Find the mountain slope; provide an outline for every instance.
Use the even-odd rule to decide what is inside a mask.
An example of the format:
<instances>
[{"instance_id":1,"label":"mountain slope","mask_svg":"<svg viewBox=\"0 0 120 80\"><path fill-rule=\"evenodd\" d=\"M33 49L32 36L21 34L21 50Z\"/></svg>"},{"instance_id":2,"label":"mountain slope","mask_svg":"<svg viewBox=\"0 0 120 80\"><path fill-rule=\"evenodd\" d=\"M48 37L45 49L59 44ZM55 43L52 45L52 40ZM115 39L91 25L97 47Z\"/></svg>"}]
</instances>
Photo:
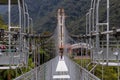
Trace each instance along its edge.
<instances>
[{"instance_id":1,"label":"mountain slope","mask_svg":"<svg viewBox=\"0 0 120 80\"><path fill-rule=\"evenodd\" d=\"M38 1L32 0L26 0L26 2L28 6L29 12L31 17L33 18L34 24L35 25L34 28L37 33L40 33L44 31L48 31L52 32L57 25L57 21L56 17L57 15L57 11L59 8L63 8L65 9L66 17L67 15L66 22L66 26L69 30L70 31L73 33L85 32L84 31L84 27L79 25L82 23L78 22L78 20L81 21L78 19L82 18L87 11L89 7L90 3L91 0L36 0ZM12 9L12 20L11 20L13 24L18 24L18 17L16 17L18 14L17 6L13 6ZM5 13L4 17L5 15L5 19L7 22L7 17Z\"/></svg>"},{"instance_id":2,"label":"mountain slope","mask_svg":"<svg viewBox=\"0 0 120 80\"><path fill-rule=\"evenodd\" d=\"M56 20L57 13L57 9L62 8L66 9L65 10L66 16L67 16L66 21L66 27L68 28L69 32L76 34L85 33L85 15L88 11L90 7L90 1L92 0L36 0L38 1L32 0L25 0L28 6L29 11L30 15L33 19L34 23L34 28L37 33L40 33L44 31L50 31L52 32L57 25L57 18ZM120 0L110 0L110 28L114 26L119 27L120 23ZM106 20L105 21L106 14L105 16L106 12L104 7L106 4L106 0L100 0L104 2L100 3L102 7L100 11L101 15L100 13L101 18L100 16L100 22L105 22ZM12 10L13 11L12 14L12 22L14 23L18 22L18 17L16 17L18 12L17 8L13 7Z\"/></svg>"},{"instance_id":3,"label":"mountain slope","mask_svg":"<svg viewBox=\"0 0 120 80\"><path fill-rule=\"evenodd\" d=\"M35 25L37 32L45 31L50 30L48 31L53 31L53 30L57 25L57 18L56 20L57 13L57 9L62 8L66 9L65 10L66 16L69 16L66 19L66 25L70 32L71 31L73 33L84 32L83 28L84 30L84 27L79 25L81 24L81 23L77 21L81 18L83 17L81 16L85 16L84 14L86 13L88 9L90 4L90 0L40 0L36 1L36 2L33 0L27 0L28 8L29 6L29 11L32 16L34 19ZM35 2L34 5L32 7L31 4L33 4L33 1Z\"/></svg>"}]
</instances>

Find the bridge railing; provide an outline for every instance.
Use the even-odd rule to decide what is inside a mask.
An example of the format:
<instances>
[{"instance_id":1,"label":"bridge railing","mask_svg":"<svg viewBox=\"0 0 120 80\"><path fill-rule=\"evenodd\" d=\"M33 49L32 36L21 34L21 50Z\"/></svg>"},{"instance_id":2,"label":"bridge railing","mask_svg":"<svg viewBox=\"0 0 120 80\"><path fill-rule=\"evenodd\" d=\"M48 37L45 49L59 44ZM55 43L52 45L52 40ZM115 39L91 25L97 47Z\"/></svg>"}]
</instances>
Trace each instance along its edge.
<instances>
[{"instance_id":1,"label":"bridge railing","mask_svg":"<svg viewBox=\"0 0 120 80\"><path fill-rule=\"evenodd\" d=\"M93 74L88 71L84 68L82 67L78 64L68 58L67 57L67 61L70 61L67 63L71 66L71 70L69 69L70 72L72 69L72 73L71 71L70 73L72 80L74 79L75 80L101 80ZM76 75L76 76L75 77L75 75Z\"/></svg>"},{"instance_id":2,"label":"bridge railing","mask_svg":"<svg viewBox=\"0 0 120 80\"><path fill-rule=\"evenodd\" d=\"M53 75L56 75L54 73L56 70L57 61L58 57L57 57L53 59L34 69L33 69L30 71L20 76L13 80L53 80ZM79 65L74 62L67 57L65 57L65 61L67 66L68 66L68 72L70 76L70 79L72 80L100 80L100 79L85 69L83 68Z\"/></svg>"},{"instance_id":3,"label":"bridge railing","mask_svg":"<svg viewBox=\"0 0 120 80\"><path fill-rule=\"evenodd\" d=\"M49 61L43 64L36 68L35 68L28 72L14 79L15 80L51 80L52 72L52 68L51 70L52 66L53 60L54 62L56 58L55 58L53 59L52 59Z\"/></svg>"}]
</instances>

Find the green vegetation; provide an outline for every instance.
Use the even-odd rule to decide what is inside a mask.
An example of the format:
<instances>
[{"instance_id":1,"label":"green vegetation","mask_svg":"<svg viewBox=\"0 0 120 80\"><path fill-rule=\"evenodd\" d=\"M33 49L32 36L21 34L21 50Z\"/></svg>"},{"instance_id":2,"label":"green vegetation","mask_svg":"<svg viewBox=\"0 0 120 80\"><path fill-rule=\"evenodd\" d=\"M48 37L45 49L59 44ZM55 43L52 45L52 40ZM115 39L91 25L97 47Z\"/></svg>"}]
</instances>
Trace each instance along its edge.
<instances>
[{"instance_id":1,"label":"green vegetation","mask_svg":"<svg viewBox=\"0 0 120 80\"><path fill-rule=\"evenodd\" d=\"M6 26L1 16L0 17L0 29L4 29L7 30L7 24Z\"/></svg>"},{"instance_id":2,"label":"green vegetation","mask_svg":"<svg viewBox=\"0 0 120 80\"><path fill-rule=\"evenodd\" d=\"M102 71L103 69L103 73L104 77L103 75L103 80L117 80L118 76L118 67L116 66L107 66L97 65L97 67L91 72L93 73L98 77L101 79L102 79ZM74 61L85 68L89 70L90 71L93 67L95 64L91 64L87 67L89 68L86 68L86 66L90 61L90 59L84 59L80 60L82 59L77 60L79 59L74 59ZM81 61L82 61L82 65L81 65ZM120 68L120 67L119 66L119 68ZM119 71L119 73L120 73L120 72ZM120 75L119 74L119 76L120 76Z\"/></svg>"},{"instance_id":3,"label":"green vegetation","mask_svg":"<svg viewBox=\"0 0 120 80\"><path fill-rule=\"evenodd\" d=\"M0 80L9 80L13 79L18 76L20 76L20 75L29 71L34 68L34 64L31 57L30 59L29 57L28 64L28 68L25 67L21 68L14 69L4 70L0 70Z\"/></svg>"},{"instance_id":4,"label":"green vegetation","mask_svg":"<svg viewBox=\"0 0 120 80\"><path fill-rule=\"evenodd\" d=\"M90 59L83 59L77 60L79 59L74 59L75 62L85 67L90 61Z\"/></svg>"},{"instance_id":5,"label":"green vegetation","mask_svg":"<svg viewBox=\"0 0 120 80\"><path fill-rule=\"evenodd\" d=\"M34 24L35 25L34 28L37 33L41 33L47 31L53 32L53 31L57 25L57 11L59 8L63 8L65 9L66 17L66 26L72 34L73 33L77 34L81 33L79 32L84 33L85 29L85 12L86 14L90 6L90 1L92 0L36 0L38 1L30 0L26 0L26 2L28 5L29 12L31 17L33 18ZM16 17L18 12L16 9L17 9L16 6L13 6L12 9L13 13L12 11L12 22L16 24L18 23L18 17ZM6 19L7 22L6 14L5 16L4 16Z\"/></svg>"},{"instance_id":6,"label":"green vegetation","mask_svg":"<svg viewBox=\"0 0 120 80\"><path fill-rule=\"evenodd\" d=\"M42 63L46 62L51 59L55 57L55 50L54 41L52 40L48 41L50 42L44 43L49 39L47 38L41 38L40 40L41 46L39 50L40 59L41 63L39 64L44 64ZM42 33L48 35L46 31L45 33Z\"/></svg>"},{"instance_id":7,"label":"green vegetation","mask_svg":"<svg viewBox=\"0 0 120 80\"><path fill-rule=\"evenodd\" d=\"M11 80L12 77L15 77L16 73L15 74L15 70L10 70L12 69L8 70L0 70L0 76L1 74L0 79L1 80Z\"/></svg>"},{"instance_id":8,"label":"green vegetation","mask_svg":"<svg viewBox=\"0 0 120 80\"><path fill-rule=\"evenodd\" d=\"M35 24L34 28L37 33L41 33L47 31L48 31L52 32L57 25L57 9L59 8L63 8L65 9L66 17L66 27L68 28L69 32L73 33L74 34L84 34L85 32L85 20L86 15L85 15L88 11L90 7L91 2L90 1L92 0L36 0L38 1L30 0L26 0L26 2L28 5L29 12L34 21L34 26ZM119 10L120 8L120 0L110 0L110 28L112 28L114 26L118 28L120 24L120 14L119 16L120 12ZM98 21L103 22L107 21L106 20L105 17L106 19L106 10L105 12L106 8L105 9L106 5L106 0L102 0L100 4L101 5L100 10L100 20ZM15 17L19 15L15 14L18 12L15 7L17 6L13 7L12 8L13 12L12 13L12 22L14 23L18 22L18 18Z\"/></svg>"},{"instance_id":9,"label":"green vegetation","mask_svg":"<svg viewBox=\"0 0 120 80\"><path fill-rule=\"evenodd\" d=\"M119 20L120 16L119 14L120 14L119 8L120 10L120 1L118 0L110 0L110 28L111 30L113 26L114 27L119 28L120 22L120 18ZM99 10L100 14L100 20L98 21L102 22L106 22L106 0L103 0L103 2L102 0L100 4L101 8L100 6L100 12Z\"/></svg>"},{"instance_id":10,"label":"green vegetation","mask_svg":"<svg viewBox=\"0 0 120 80\"><path fill-rule=\"evenodd\" d=\"M0 4L8 4L8 0L0 0ZM11 0L12 4L17 4L17 1L15 0Z\"/></svg>"}]
</instances>

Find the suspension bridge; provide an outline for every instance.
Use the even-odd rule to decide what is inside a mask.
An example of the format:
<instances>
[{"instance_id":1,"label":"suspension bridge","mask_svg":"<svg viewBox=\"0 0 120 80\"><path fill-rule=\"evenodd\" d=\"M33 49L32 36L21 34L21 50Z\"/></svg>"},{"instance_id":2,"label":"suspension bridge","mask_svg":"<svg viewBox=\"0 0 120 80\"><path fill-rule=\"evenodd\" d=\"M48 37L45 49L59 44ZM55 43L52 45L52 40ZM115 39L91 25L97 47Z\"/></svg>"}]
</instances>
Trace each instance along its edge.
<instances>
[{"instance_id":1,"label":"suspension bridge","mask_svg":"<svg viewBox=\"0 0 120 80\"><path fill-rule=\"evenodd\" d=\"M116 80L120 80L119 75L120 77L119 71L120 61L119 63L120 57L119 53L120 49L120 36L119 38L120 29L116 29L115 27L111 28L110 29L109 20L109 0L105 0L106 2L106 13L105 20L107 22L99 22L99 17L100 19L99 12L100 5L101 0L91 0L91 6L89 10L86 14L86 34L82 35L76 35L70 34L67 30L65 23L65 19L66 17L64 9L62 8L57 10L57 24L55 29L53 33L48 35L36 34L33 33L33 21L29 14L27 5L24 0L0 0L0 4L3 5L8 5L8 30L0 29L0 70L16 69L16 74L18 68L20 69L24 67L27 68L29 67L28 62L30 56L31 56L33 57L33 61L35 65L31 70L16 77L14 80L104 80L104 66L115 66L117 69L117 76ZM37 54L40 48L52 40L54 43L54 52L51 53L54 55L49 61L45 62L40 65L41 61L42 62L40 58L44 59L44 55L41 56ZM18 26L12 26L11 23L11 9L13 4L18 6L18 15L19 19ZM74 62L72 58L74 55L77 56L79 55L81 60L82 58L88 56L86 57L90 59L91 60L87 63L83 60L82 59L80 65ZM101 78L97 76L94 72L94 71L98 65L102 67L100 75L101 75ZM47 40L42 43L38 42L43 38ZM91 70L87 68L91 65L93 65L92 66ZM75 38L79 39L79 42L74 39Z\"/></svg>"}]
</instances>

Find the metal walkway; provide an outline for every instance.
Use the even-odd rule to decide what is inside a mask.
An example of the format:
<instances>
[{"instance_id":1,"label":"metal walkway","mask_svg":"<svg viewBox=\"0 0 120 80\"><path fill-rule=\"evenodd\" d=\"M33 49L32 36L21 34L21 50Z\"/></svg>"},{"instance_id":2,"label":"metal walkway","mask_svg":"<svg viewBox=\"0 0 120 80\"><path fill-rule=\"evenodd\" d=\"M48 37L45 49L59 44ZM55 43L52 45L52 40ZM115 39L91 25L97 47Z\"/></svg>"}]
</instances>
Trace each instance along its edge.
<instances>
[{"instance_id":1,"label":"metal walkway","mask_svg":"<svg viewBox=\"0 0 120 80\"><path fill-rule=\"evenodd\" d=\"M54 80L59 79L65 79L69 80L70 78L69 71L68 73L68 68L66 64L64 56L61 60L60 56L59 59L56 70L55 75L53 75L53 78Z\"/></svg>"},{"instance_id":2,"label":"metal walkway","mask_svg":"<svg viewBox=\"0 0 120 80\"><path fill-rule=\"evenodd\" d=\"M89 72L85 69L80 66L72 61L66 56L63 57L63 59L60 59L58 55L57 57L42 65L34 69L27 73L23 74L24 75L17 77L19 78L13 79L16 80L101 80Z\"/></svg>"}]
</instances>

